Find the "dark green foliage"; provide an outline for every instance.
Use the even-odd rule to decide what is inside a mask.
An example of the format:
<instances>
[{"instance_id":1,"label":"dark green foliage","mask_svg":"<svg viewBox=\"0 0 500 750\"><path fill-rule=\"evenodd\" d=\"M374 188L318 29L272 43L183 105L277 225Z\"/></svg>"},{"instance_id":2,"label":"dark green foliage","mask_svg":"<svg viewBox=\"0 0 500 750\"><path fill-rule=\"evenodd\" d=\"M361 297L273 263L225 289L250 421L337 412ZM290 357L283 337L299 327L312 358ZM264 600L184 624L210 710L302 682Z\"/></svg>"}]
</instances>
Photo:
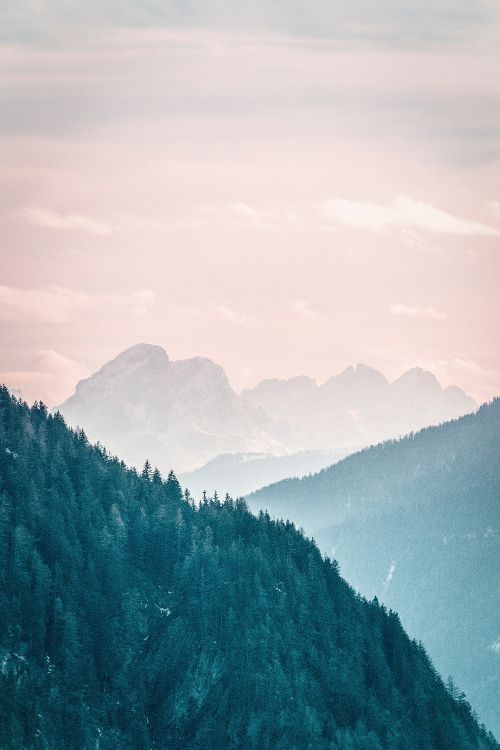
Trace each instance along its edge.
<instances>
[{"instance_id":1,"label":"dark green foliage","mask_svg":"<svg viewBox=\"0 0 500 750\"><path fill-rule=\"evenodd\" d=\"M173 473L165 481L148 465L140 476L98 447L89 445L83 433L68 431L60 415L48 416L43 404L29 409L0 388L0 746L4 750L148 750L152 748L216 750L399 750L491 750L498 745L479 727L463 697L443 685L421 647L407 638L396 615L355 595L328 559L290 523L274 523L267 515L251 516L244 502L205 498L198 509L186 500Z\"/></svg>"},{"instance_id":2,"label":"dark green foliage","mask_svg":"<svg viewBox=\"0 0 500 750\"><path fill-rule=\"evenodd\" d=\"M443 677L452 674L488 727L500 737L500 483L500 399L495 399L472 415L364 450L313 476L281 482L263 489L248 499L254 509L267 508L272 514L289 517L314 535L321 549L331 553L333 547L341 570L353 586L370 599L376 595L388 606L396 610L410 635L422 641Z\"/></svg>"}]
</instances>

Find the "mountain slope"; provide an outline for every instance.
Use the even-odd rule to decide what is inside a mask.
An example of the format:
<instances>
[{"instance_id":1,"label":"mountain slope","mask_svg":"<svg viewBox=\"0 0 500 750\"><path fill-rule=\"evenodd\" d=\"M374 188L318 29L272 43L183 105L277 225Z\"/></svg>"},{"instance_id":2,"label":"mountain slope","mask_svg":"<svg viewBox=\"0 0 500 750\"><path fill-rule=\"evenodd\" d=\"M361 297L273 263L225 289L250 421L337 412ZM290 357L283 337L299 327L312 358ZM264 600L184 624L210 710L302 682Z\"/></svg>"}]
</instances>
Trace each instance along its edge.
<instances>
[{"instance_id":1,"label":"mountain slope","mask_svg":"<svg viewBox=\"0 0 500 750\"><path fill-rule=\"evenodd\" d=\"M230 495L239 496L246 495L260 487L293 476L301 477L318 471L343 458L345 454L329 450L318 450L314 451L304 451L283 456L273 456L268 454L250 453L233 453L220 455L196 470L178 475L180 483L189 489L194 497L201 498L204 491L212 492L216 487L223 487Z\"/></svg>"},{"instance_id":2,"label":"mountain slope","mask_svg":"<svg viewBox=\"0 0 500 750\"><path fill-rule=\"evenodd\" d=\"M6 749L96 750L196 749L301 750L499 750L494 740L478 727L467 703L438 679L421 646L407 638L396 615L355 595L328 560L290 524L250 515L243 502L204 502L198 510L185 501L173 474L164 482L146 466L141 477L88 442L83 434L69 432L60 415L48 416L44 406L26 407L0 388L0 646L0 747Z\"/></svg>"},{"instance_id":3,"label":"mountain slope","mask_svg":"<svg viewBox=\"0 0 500 750\"><path fill-rule=\"evenodd\" d=\"M323 550L338 559L343 573L360 592L370 597L377 595L389 606L397 610L410 634L424 642L441 673L454 675L486 723L500 735L500 510L500 399L496 399L473 415L359 452L311 477L281 482L257 492L248 499L254 509L266 508L274 515L290 518L314 535Z\"/></svg>"}]
</instances>

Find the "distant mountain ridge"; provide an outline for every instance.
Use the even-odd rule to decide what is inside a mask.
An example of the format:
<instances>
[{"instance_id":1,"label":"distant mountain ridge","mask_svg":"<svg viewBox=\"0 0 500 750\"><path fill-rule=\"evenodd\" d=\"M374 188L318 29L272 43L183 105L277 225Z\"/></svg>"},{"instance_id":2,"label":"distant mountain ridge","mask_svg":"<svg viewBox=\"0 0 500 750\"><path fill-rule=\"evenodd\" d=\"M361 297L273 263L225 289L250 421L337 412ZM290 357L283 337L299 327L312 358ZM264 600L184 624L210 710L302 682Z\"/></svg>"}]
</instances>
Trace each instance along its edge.
<instances>
[{"instance_id":1,"label":"distant mountain ridge","mask_svg":"<svg viewBox=\"0 0 500 750\"><path fill-rule=\"evenodd\" d=\"M286 421L291 409L294 415L294 426L297 439L309 449L334 447L331 442L334 434L337 448L355 449L453 418L474 410L477 404L459 388L452 386L443 389L433 374L418 368L410 369L391 384L378 370L361 364L347 368L320 385L310 378L298 377L287 380L264 380L253 389L243 391L242 396L251 406L260 407L275 421Z\"/></svg>"},{"instance_id":2,"label":"distant mountain ridge","mask_svg":"<svg viewBox=\"0 0 500 750\"><path fill-rule=\"evenodd\" d=\"M164 470L173 465L177 472L193 471L222 454L257 454L284 456L305 451L319 451L318 460L332 450L337 458L361 447L472 411L476 408L475 402L458 388L442 388L432 374L418 369L410 370L392 384L381 373L364 365L349 368L318 386L312 378L300 376L285 380L268 379L238 395L231 387L223 369L209 359L200 357L172 362L161 346L138 344L123 352L90 377L79 382L74 394L58 407L69 423L83 427L91 440L98 440L130 463L141 466L147 458ZM284 476L300 473L303 461L297 457L297 465L284 461ZM271 473L263 482L278 478ZM225 478L223 474L218 479L223 486ZM256 489L258 482L245 490Z\"/></svg>"},{"instance_id":3,"label":"distant mountain ridge","mask_svg":"<svg viewBox=\"0 0 500 750\"><path fill-rule=\"evenodd\" d=\"M340 453L333 450L317 450L315 451L303 451L283 456L275 456L263 453L232 453L219 455L198 469L178 476L182 485L188 488L194 497L201 497L204 491L211 493L218 487L222 487L232 496L246 495L257 488L290 476L304 476L318 471L326 466L331 465L344 457L344 453Z\"/></svg>"},{"instance_id":4,"label":"distant mountain ridge","mask_svg":"<svg viewBox=\"0 0 500 750\"><path fill-rule=\"evenodd\" d=\"M247 499L254 510L266 509L276 517L289 518L314 536L323 551L337 559L343 574L366 597L378 596L387 606L397 610L407 631L424 644L442 675L452 674L490 728L500 736L500 398L481 407L478 412L407 437L367 448L308 478L284 480L254 493Z\"/></svg>"}]
</instances>

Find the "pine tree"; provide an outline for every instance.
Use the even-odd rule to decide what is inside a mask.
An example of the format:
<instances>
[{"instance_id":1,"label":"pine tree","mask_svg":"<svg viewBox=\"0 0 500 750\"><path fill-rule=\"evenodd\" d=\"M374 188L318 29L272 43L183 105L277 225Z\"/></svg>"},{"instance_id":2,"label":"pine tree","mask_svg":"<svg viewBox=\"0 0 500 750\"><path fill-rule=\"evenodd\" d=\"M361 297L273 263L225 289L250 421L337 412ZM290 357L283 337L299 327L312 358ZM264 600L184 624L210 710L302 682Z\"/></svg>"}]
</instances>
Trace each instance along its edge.
<instances>
[{"instance_id":1,"label":"pine tree","mask_svg":"<svg viewBox=\"0 0 500 750\"><path fill-rule=\"evenodd\" d=\"M146 460L143 468L141 474L141 478L149 482L152 481L153 473L153 471L150 463L149 460Z\"/></svg>"}]
</instances>

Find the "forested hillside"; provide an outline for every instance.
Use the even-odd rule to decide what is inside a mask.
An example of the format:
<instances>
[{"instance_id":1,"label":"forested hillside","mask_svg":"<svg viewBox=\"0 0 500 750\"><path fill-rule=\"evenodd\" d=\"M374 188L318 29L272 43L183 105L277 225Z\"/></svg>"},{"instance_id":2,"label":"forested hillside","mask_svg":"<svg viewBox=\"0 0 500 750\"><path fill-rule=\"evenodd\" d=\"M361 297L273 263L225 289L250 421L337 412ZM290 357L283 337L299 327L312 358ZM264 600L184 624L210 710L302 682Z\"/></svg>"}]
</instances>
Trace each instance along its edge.
<instances>
[{"instance_id":1,"label":"forested hillside","mask_svg":"<svg viewBox=\"0 0 500 750\"><path fill-rule=\"evenodd\" d=\"M386 605L397 610L408 633L423 642L440 673L453 676L489 728L500 734L500 401L496 399L476 413L439 426L428 428L398 441L390 441L358 453L308 478L285 481L268 487L248 498L253 509L267 508L273 515L290 518L314 535L321 549L337 558L342 573L355 588L370 598L377 595Z\"/></svg>"},{"instance_id":2,"label":"forested hillside","mask_svg":"<svg viewBox=\"0 0 500 750\"><path fill-rule=\"evenodd\" d=\"M251 516L243 501L209 499L196 508L184 497L173 474L164 480L147 465L140 476L98 447L90 446L84 434L69 431L58 414L49 416L43 404L28 408L0 388L0 749L5 750L147 750L151 749L248 750L492 750L499 745L478 726L467 703L452 688L445 688L421 646L407 638L396 615L355 595L329 560L290 523L273 522L267 515Z\"/></svg>"}]
</instances>

